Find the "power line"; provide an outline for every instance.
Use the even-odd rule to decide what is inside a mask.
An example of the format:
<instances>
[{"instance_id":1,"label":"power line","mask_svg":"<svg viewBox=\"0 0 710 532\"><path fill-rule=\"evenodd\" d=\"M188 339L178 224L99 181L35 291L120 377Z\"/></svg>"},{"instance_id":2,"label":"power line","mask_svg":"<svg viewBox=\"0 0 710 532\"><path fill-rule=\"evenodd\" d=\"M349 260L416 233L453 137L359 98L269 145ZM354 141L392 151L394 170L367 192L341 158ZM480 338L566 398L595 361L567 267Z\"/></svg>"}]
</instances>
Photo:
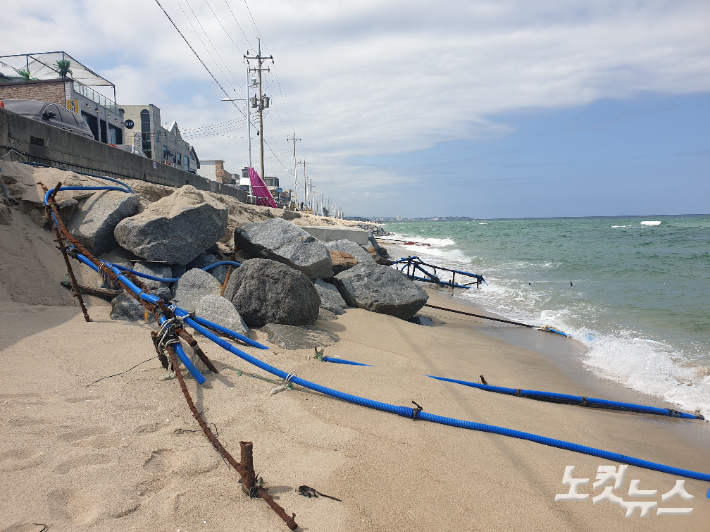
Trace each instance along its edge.
<instances>
[{"instance_id":1,"label":"power line","mask_svg":"<svg viewBox=\"0 0 710 532\"><path fill-rule=\"evenodd\" d=\"M252 44L249 40L247 36L239 23L227 0L225 0L225 4L226 4L228 8L244 37L249 45L250 48L254 48Z\"/></svg>"},{"instance_id":2,"label":"power line","mask_svg":"<svg viewBox=\"0 0 710 532\"><path fill-rule=\"evenodd\" d=\"M193 53L197 58L209 74L225 95L229 99L229 95L227 92L217 79L212 73L205 63L200 57L192 46L181 31L167 12L160 3L159 0L155 0L156 4L159 6L176 30L186 43ZM233 101L232 104L240 113L244 115L244 112L239 109Z\"/></svg>"},{"instance_id":3,"label":"power line","mask_svg":"<svg viewBox=\"0 0 710 532\"><path fill-rule=\"evenodd\" d=\"M223 59L210 39L208 34L205 30L190 3L189 0L184 0L208 41L221 61L222 62L236 84L240 87L240 85ZM225 77L228 79L226 75L219 64L214 58L202 39L196 30L194 26L187 16L179 1L180 0L176 0L176 2L185 15L196 34L212 59ZM232 88L236 90L233 85Z\"/></svg>"}]
</instances>

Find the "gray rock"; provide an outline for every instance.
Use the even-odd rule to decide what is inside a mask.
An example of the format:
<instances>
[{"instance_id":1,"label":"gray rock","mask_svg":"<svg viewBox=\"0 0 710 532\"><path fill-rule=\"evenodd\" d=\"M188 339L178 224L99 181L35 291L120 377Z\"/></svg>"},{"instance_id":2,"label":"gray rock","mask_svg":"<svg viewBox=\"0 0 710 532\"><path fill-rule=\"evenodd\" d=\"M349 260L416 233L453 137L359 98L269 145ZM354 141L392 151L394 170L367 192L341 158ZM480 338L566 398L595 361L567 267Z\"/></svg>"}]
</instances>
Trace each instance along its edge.
<instances>
[{"instance_id":1,"label":"gray rock","mask_svg":"<svg viewBox=\"0 0 710 532\"><path fill-rule=\"evenodd\" d=\"M249 332L248 327L231 302L218 295L210 294L201 298L200 302L196 310L197 317L198 316L236 332L246 336Z\"/></svg>"},{"instance_id":2,"label":"gray rock","mask_svg":"<svg viewBox=\"0 0 710 532\"><path fill-rule=\"evenodd\" d=\"M391 315L406 320L410 319L421 309L428 299L427 293L411 281L402 273L392 268L371 263L358 265L335 276L334 281L344 299L348 305L366 309L371 311Z\"/></svg>"},{"instance_id":3,"label":"gray rock","mask_svg":"<svg viewBox=\"0 0 710 532\"><path fill-rule=\"evenodd\" d=\"M67 226L68 231L95 256L108 252L115 248L117 244L114 234L115 228L122 220L135 214L140 204L140 196L112 190L97 192L90 197L80 201Z\"/></svg>"},{"instance_id":4,"label":"gray rock","mask_svg":"<svg viewBox=\"0 0 710 532\"><path fill-rule=\"evenodd\" d=\"M191 269L184 274L176 284L175 293L172 302L184 310L190 312L194 312L199 306L202 298L211 294L219 296L221 290L221 286L217 280L207 272L199 269Z\"/></svg>"},{"instance_id":5,"label":"gray rock","mask_svg":"<svg viewBox=\"0 0 710 532\"><path fill-rule=\"evenodd\" d=\"M187 264L209 248L224 235L227 225L227 208L207 194L187 184L172 194L149 205L142 213L123 220L116 226L114 233L116 240L121 246L150 261L182 265Z\"/></svg>"},{"instance_id":6,"label":"gray rock","mask_svg":"<svg viewBox=\"0 0 710 532\"><path fill-rule=\"evenodd\" d=\"M330 255L324 244L292 223L280 218L274 218L263 222L255 223L247 223L235 229L234 240L237 247L246 250L251 256L265 258L281 262L302 272L310 278L328 278L333 276L332 265Z\"/></svg>"},{"instance_id":7,"label":"gray rock","mask_svg":"<svg viewBox=\"0 0 710 532\"><path fill-rule=\"evenodd\" d=\"M163 278L172 278L172 271L169 265L158 263L142 262L137 262L133 268L136 272ZM159 281L151 280L140 277L138 278L144 283L151 293L161 298L166 301L170 300L172 297L170 286L171 283L164 283Z\"/></svg>"},{"instance_id":8,"label":"gray rock","mask_svg":"<svg viewBox=\"0 0 710 532\"><path fill-rule=\"evenodd\" d=\"M321 307L319 310L318 320L329 321L333 321L337 320L337 315Z\"/></svg>"},{"instance_id":9,"label":"gray rock","mask_svg":"<svg viewBox=\"0 0 710 532\"><path fill-rule=\"evenodd\" d=\"M110 313L110 318L114 320L120 320L132 322L145 321L145 308L132 297L124 292L120 294L111 301L112 309ZM148 323L156 322L153 314L149 312L148 315Z\"/></svg>"},{"instance_id":10,"label":"gray rock","mask_svg":"<svg viewBox=\"0 0 710 532\"><path fill-rule=\"evenodd\" d=\"M304 274L281 263L267 259L252 259L243 263L241 267L234 270L226 287L224 297L230 300L249 327L260 327L270 323L293 325L309 325L317 321L320 298L315 287Z\"/></svg>"},{"instance_id":11,"label":"gray rock","mask_svg":"<svg viewBox=\"0 0 710 532\"><path fill-rule=\"evenodd\" d=\"M336 287L321 280L322 279L317 279L314 285L317 291L321 301L320 305L321 309L325 309L336 315L344 315L347 305Z\"/></svg>"},{"instance_id":12,"label":"gray rock","mask_svg":"<svg viewBox=\"0 0 710 532\"><path fill-rule=\"evenodd\" d=\"M187 269L197 268L202 269L211 265L220 260L213 254L209 253L203 253L188 264ZM223 285L228 269L228 265L220 265L207 271Z\"/></svg>"},{"instance_id":13,"label":"gray rock","mask_svg":"<svg viewBox=\"0 0 710 532\"><path fill-rule=\"evenodd\" d=\"M187 269L185 266L181 265L171 264L170 266L172 275L170 275L174 278L180 278L186 273Z\"/></svg>"},{"instance_id":14,"label":"gray rock","mask_svg":"<svg viewBox=\"0 0 710 532\"><path fill-rule=\"evenodd\" d=\"M415 316L409 320L412 323L419 325L425 326L429 326L429 327L433 326L433 320L431 317L423 316Z\"/></svg>"},{"instance_id":15,"label":"gray rock","mask_svg":"<svg viewBox=\"0 0 710 532\"><path fill-rule=\"evenodd\" d=\"M370 233L368 237L369 242L374 247L375 251L380 257L384 258L388 258L389 254L386 248L380 246L375 237Z\"/></svg>"},{"instance_id":16,"label":"gray rock","mask_svg":"<svg viewBox=\"0 0 710 532\"><path fill-rule=\"evenodd\" d=\"M217 257L210 253L202 253L185 266L188 270L190 269L197 268L201 269L210 265L217 262Z\"/></svg>"},{"instance_id":17,"label":"gray rock","mask_svg":"<svg viewBox=\"0 0 710 532\"><path fill-rule=\"evenodd\" d=\"M328 250L333 250L347 253L353 256L359 264L362 263L368 264L369 263L374 264L375 262L371 254L369 253L359 245L349 240L339 240L337 241L327 242L325 245Z\"/></svg>"},{"instance_id":18,"label":"gray rock","mask_svg":"<svg viewBox=\"0 0 710 532\"><path fill-rule=\"evenodd\" d=\"M268 323L262 330L268 333L268 341L288 350L305 349L315 349L316 347L332 345L340 340L338 335L318 328L313 326L294 326Z\"/></svg>"}]
</instances>

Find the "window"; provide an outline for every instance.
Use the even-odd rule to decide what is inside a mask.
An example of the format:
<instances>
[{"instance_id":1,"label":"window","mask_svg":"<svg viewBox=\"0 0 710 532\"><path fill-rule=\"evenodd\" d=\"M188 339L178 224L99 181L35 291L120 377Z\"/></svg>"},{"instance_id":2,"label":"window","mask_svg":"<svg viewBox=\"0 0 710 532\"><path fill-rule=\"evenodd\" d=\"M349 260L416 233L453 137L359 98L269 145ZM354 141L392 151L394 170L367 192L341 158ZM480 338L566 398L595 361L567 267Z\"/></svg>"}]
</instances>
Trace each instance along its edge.
<instances>
[{"instance_id":1,"label":"window","mask_svg":"<svg viewBox=\"0 0 710 532\"><path fill-rule=\"evenodd\" d=\"M148 158L152 158L151 141L150 114L149 110L145 109L140 112L141 122L142 143L142 147L143 151Z\"/></svg>"}]
</instances>

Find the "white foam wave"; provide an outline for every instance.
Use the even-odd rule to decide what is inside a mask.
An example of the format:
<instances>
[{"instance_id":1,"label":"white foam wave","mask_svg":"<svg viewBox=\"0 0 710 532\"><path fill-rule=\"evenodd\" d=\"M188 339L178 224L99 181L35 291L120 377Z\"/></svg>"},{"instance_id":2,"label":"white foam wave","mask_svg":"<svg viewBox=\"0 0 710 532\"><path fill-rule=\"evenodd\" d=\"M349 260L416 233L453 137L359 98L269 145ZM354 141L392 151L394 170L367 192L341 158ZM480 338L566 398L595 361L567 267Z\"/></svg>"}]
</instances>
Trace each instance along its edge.
<instances>
[{"instance_id":1,"label":"white foam wave","mask_svg":"<svg viewBox=\"0 0 710 532\"><path fill-rule=\"evenodd\" d=\"M458 296L470 300L478 306L497 313L509 319L537 326L549 325L569 334L588 348L583 360L584 365L597 376L617 382L629 388L664 400L687 412L699 412L710 422L710 367L688 364L686 358L665 342L642 338L640 333L628 330L603 333L581 326L574 326L580 322L580 314L597 316L600 310L591 307L578 309L574 312L569 309L543 310L548 302L545 293L533 289L518 288L516 280L505 279L504 284L512 283L516 286L504 286L492 276L488 278L489 285L481 289L463 292Z\"/></svg>"},{"instance_id":2,"label":"white foam wave","mask_svg":"<svg viewBox=\"0 0 710 532\"><path fill-rule=\"evenodd\" d=\"M657 226L661 224L661 221L641 221L640 223L641 225L650 226Z\"/></svg>"},{"instance_id":3,"label":"white foam wave","mask_svg":"<svg viewBox=\"0 0 710 532\"><path fill-rule=\"evenodd\" d=\"M710 368L681 363L682 359L670 346L661 342L639 338L631 331L621 331L614 334L595 334L591 332L577 335L578 339L589 347L584 364L600 376L613 380L637 391L652 395L679 406L682 410L689 412L700 412L706 420L710 420Z\"/></svg>"}]
</instances>

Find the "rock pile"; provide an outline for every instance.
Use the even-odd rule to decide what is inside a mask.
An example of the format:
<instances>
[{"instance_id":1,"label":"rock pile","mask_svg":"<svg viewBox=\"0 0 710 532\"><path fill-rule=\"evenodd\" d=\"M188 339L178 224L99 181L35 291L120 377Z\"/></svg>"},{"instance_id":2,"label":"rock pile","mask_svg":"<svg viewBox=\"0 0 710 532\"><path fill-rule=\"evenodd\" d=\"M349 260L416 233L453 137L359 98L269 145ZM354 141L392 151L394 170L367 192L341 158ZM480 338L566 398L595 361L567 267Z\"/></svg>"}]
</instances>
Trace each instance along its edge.
<instances>
[{"instance_id":1,"label":"rock pile","mask_svg":"<svg viewBox=\"0 0 710 532\"><path fill-rule=\"evenodd\" d=\"M166 281L142 279L147 289L163 299L230 329L246 334L249 327L267 327L274 341L291 346L338 341L319 329L307 328L319 320L332 320L345 313L349 305L409 320L426 301L426 293L397 271L380 265L387 254L372 235L383 232L380 227L362 224L371 233L365 246L349 240L324 243L290 221L307 225L312 216L244 205L220 195L200 191L189 185L178 189L131 180L136 195L113 191L64 191L57 195L58 206L70 232L93 254L117 264ZM10 174L3 170L6 185L39 224L45 224L41 195L38 191L36 169L9 162ZM41 180L51 189L60 181L65 185L93 186L106 184L93 178L57 169L42 169ZM111 318L140 322L146 318L143 308L125 293L113 299ZM244 265L233 271L221 297L228 267L220 266L207 272L201 270L232 254L224 245L233 235L237 260ZM0 212L0 223L12 223L8 210Z\"/></svg>"}]
</instances>

